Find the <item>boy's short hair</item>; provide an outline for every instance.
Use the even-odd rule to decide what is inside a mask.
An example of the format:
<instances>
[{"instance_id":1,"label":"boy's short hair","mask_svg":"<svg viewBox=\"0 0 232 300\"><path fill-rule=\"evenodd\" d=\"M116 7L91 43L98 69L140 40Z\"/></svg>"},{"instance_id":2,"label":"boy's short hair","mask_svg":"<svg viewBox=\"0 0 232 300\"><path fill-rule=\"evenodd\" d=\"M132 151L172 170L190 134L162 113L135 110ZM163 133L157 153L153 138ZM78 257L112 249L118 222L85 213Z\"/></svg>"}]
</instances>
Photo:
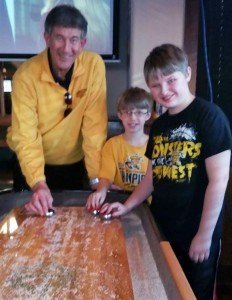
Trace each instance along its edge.
<instances>
[{"instance_id":1,"label":"boy's short hair","mask_svg":"<svg viewBox=\"0 0 232 300\"><path fill-rule=\"evenodd\" d=\"M183 50L176 46L171 44L163 44L157 47L152 50L146 59L144 65L144 75L146 83L148 84L151 77L155 79L158 75L160 73L165 76L169 75L177 71L179 71L186 75L188 66L188 59L186 54Z\"/></svg>"},{"instance_id":2,"label":"boy's short hair","mask_svg":"<svg viewBox=\"0 0 232 300\"><path fill-rule=\"evenodd\" d=\"M46 33L51 34L52 31L55 26L59 26L67 28L76 28L80 30L81 30L81 37L82 39L86 37L87 31L88 22L87 21L80 11L75 7L71 5L67 5L63 4L65 5L59 5L54 7L48 14L45 20L45 25L44 23Z\"/></svg>"},{"instance_id":3,"label":"boy's short hair","mask_svg":"<svg viewBox=\"0 0 232 300\"><path fill-rule=\"evenodd\" d=\"M118 112L125 110L138 109L146 109L148 113L149 112L152 112L153 104L154 101L149 93L143 89L138 87L132 87L128 89L118 98L117 104L117 108Z\"/></svg>"}]
</instances>

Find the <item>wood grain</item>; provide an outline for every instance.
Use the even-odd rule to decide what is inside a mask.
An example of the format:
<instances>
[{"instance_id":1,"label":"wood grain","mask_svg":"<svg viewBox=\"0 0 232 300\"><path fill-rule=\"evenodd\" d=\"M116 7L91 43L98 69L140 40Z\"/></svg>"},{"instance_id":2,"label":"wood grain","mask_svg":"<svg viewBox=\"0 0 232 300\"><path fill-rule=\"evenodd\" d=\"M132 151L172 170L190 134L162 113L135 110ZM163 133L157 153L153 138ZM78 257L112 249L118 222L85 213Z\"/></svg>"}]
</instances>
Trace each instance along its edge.
<instances>
[{"instance_id":1,"label":"wood grain","mask_svg":"<svg viewBox=\"0 0 232 300\"><path fill-rule=\"evenodd\" d=\"M163 252L172 274L179 291L182 300L196 300L196 298L191 288L189 283L186 278L183 271L180 266L178 261L169 243L165 241L160 241L160 246Z\"/></svg>"},{"instance_id":2,"label":"wood grain","mask_svg":"<svg viewBox=\"0 0 232 300\"><path fill-rule=\"evenodd\" d=\"M88 214L83 207L64 207L56 209L56 215L49 218L26 215L18 208L14 209L0 224L0 257L1 265L0 284L1 288L0 293L0 299L134 299L123 231L120 220L116 219L106 223Z\"/></svg>"}]
</instances>

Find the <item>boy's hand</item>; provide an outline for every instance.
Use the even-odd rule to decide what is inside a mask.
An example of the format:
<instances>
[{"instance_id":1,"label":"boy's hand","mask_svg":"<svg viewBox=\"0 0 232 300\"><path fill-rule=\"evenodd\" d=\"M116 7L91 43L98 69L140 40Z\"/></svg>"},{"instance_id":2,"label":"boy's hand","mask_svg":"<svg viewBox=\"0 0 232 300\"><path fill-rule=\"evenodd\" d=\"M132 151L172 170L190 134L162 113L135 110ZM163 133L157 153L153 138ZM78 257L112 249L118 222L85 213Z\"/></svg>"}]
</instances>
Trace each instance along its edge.
<instances>
[{"instance_id":1,"label":"boy's hand","mask_svg":"<svg viewBox=\"0 0 232 300\"><path fill-rule=\"evenodd\" d=\"M126 206L121 203L117 202L115 202L111 204L107 203L103 205L100 211L101 214L111 214L113 218L114 217L118 217L126 214L128 211L126 207Z\"/></svg>"},{"instance_id":2,"label":"boy's hand","mask_svg":"<svg viewBox=\"0 0 232 300\"><path fill-rule=\"evenodd\" d=\"M211 239L212 238L208 238L202 235L197 233L193 239L190 246L189 253L189 257L195 262L203 262L203 261L208 259L210 253Z\"/></svg>"},{"instance_id":3,"label":"boy's hand","mask_svg":"<svg viewBox=\"0 0 232 300\"><path fill-rule=\"evenodd\" d=\"M99 209L103 203L106 197L106 193L98 191L91 193L88 198L87 200L86 207L87 210L92 210Z\"/></svg>"}]
</instances>

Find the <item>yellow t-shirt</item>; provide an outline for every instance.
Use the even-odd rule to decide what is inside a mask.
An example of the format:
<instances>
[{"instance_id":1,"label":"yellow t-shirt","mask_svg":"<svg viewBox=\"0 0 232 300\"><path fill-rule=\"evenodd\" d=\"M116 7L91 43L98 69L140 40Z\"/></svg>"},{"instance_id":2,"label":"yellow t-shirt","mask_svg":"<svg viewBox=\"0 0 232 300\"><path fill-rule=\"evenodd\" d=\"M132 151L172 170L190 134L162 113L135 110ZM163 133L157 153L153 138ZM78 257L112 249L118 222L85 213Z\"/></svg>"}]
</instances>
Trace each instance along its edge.
<instances>
[{"instance_id":1,"label":"yellow t-shirt","mask_svg":"<svg viewBox=\"0 0 232 300\"><path fill-rule=\"evenodd\" d=\"M109 179L113 184L117 185L126 191L132 191L140 182L145 175L147 168L148 163L148 159L144 155L146 148L147 143L140 147L136 147L131 145L126 142L122 135L117 136L113 137L107 141L102 150L102 154L101 167L99 177Z\"/></svg>"}]
</instances>

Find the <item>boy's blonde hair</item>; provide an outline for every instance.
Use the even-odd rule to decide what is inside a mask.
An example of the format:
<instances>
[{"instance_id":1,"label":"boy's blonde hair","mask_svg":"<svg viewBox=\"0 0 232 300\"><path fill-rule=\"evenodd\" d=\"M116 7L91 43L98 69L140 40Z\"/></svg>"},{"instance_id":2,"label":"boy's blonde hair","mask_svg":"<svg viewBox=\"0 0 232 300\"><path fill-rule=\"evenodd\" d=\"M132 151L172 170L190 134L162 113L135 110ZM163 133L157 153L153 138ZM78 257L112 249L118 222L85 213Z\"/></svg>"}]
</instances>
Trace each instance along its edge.
<instances>
[{"instance_id":1,"label":"boy's blonde hair","mask_svg":"<svg viewBox=\"0 0 232 300\"><path fill-rule=\"evenodd\" d=\"M144 65L144 74L145 80L148 85L150 78L157 78L158 74L160 73L165 76L169 75L177 71L181 72L185 75L187 74L188 66L188 60L187 56L183 50L176 46L171 44L164 44L157 47L152 50L146 59Z\"/></svg>"},{"instance_id":2,"label":"boy's blonde hair","mask_svg":"<svg viewBox=\"0 0 232 300\"><path fill-rule=\"evenodd\" d=\"M153 107L153 100L151 96L148 92L141 88L136 87L132 87L128 89L118 98L117 104L117 108L118 112L120 112L124 110L141 109L146 109L148 113L149 111L151 114Z\"/></svg>"}]
</instances>

